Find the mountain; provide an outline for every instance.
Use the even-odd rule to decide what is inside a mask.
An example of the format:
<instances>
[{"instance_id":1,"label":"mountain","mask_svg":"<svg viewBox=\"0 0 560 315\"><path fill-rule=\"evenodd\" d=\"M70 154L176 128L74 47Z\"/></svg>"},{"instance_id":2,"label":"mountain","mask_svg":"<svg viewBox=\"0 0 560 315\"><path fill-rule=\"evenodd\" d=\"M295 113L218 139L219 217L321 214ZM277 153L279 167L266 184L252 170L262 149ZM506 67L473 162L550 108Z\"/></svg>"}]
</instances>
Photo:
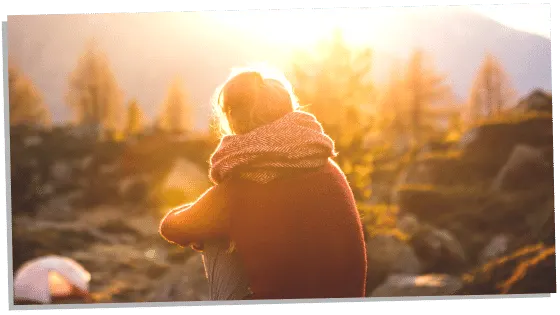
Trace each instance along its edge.
<instances>
[{"instance_id":1,"label":"mountain","mask_svg":"<svg viewBox=\"0 0 560 315\"><path fill-rule=\"evenodd\" d=\"M64 101L68 75L73 69L87 41L93 36L110 59L115 75L127 99L136 98L149 118L155 117L172 78L177 74L182 76L196 110L198 128L206 128L210 111L209 101L216 86L226 78L231 68L257 61L269 61L272 65L285 66L294 47L279 43L273 37L233 27L225 23L220 23L209 13L123 13L109 14L8 16L8 52L10 61L18 64L42 92L55 122L63 122L72 116ZM383 75L391 64L391 58L406 58L412 49L420 47L431 55L437 68L446 75L459 100L464 100L485 52L491 52L500 59L519 93L524 94L536 87L551 90L551 44L549 39L515 30L460 7L435 7L399 8L394 18L381 24L361 13L353 23L359 23L372 32L364 37L364 42L375 50L375 66L379 75Z\"/></svg>"},{"instance_id":2,"label":"mountain","mask_svg":"<svg viewBox=\"0 0 560 315\"><path fill-rule=\"evenodd\" d=\"M423 49L431 55L438 69L447 75L448 81L453 87L458 97L462 100L467 96L474 76L486 52L494 54L502 63L506 71L510 76L514 86L520 94L525 94L536 88L551 89L551 41L546 38L509 28L490 19L462 8L449 6L443 7L408 8L409 12L404 12L401 18L403 22L385 30L385 38L393 38L390 43L384 42L387 51L400 57L407 56L412 49L419 47ZM382 42L376 45L381 46Z\"/></svg>"}]
</instances>

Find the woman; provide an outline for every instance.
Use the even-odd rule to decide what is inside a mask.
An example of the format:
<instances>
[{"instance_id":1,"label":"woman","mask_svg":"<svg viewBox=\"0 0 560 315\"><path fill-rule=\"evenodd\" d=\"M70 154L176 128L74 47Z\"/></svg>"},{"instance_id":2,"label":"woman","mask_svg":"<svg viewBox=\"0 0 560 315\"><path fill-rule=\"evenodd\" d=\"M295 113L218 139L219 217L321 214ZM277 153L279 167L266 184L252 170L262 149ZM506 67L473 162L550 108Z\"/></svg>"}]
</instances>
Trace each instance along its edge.
<instances>
[{"instance_id":1,"label":"woman","mask_svg":"<svg viewBox=\"0 0 560 315\"><path fill-rule=\"evenodd\" d=\"M246 70L232 75L218 91L215 108L225 133L210 160L210 178L215 184L194 203L170 212L161 222L160 233L167 241L184 246L195 246L204 251L206 244L216 244L217 240L226 240L231 243L240 266L230 268L239 271L247 281L252 294L243 298L255 299L330 298L363 297L365 293L366 255L362 229L352 192L343 173L332 159L335 155L334 143L323 131L322 127L313 115L298 110L298 104L290 85L282 76L266 76L263 72Z\"/></svg>"}]
</instances>

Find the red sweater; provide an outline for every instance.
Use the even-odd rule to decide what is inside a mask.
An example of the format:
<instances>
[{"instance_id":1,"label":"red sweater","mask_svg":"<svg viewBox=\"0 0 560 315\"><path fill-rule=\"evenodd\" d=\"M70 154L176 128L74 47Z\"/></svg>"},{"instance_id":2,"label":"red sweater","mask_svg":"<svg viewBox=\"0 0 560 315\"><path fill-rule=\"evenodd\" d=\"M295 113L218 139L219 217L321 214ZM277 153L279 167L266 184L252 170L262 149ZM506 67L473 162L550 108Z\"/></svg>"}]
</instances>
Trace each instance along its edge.
<instances>
[{"instance_id":1,"label":"red sweater","mask_svg":"<svg viewBox=\"0 0 560 315\"><path fill-rule=\"evenodd\" d=\"M352 192L344 175L334 163L330 163L319 170L300 174L262 184L240 179L229 179L220 194L224 201L224 210L229 216L223 236L227 236L233 241L247 273L254 299L328 298L365 297L366 255L362 229ZM205 237L220 236L219 233L210 234L200 233L195 235L185 229L178 232L181 226L189 225L189 221L201 220L201 217L186 217L189 211L185 211L179 223L166 225L163 219L161 233L169 240L185 244L195 241L202 241Z\"/></svg>"}]
</instances>

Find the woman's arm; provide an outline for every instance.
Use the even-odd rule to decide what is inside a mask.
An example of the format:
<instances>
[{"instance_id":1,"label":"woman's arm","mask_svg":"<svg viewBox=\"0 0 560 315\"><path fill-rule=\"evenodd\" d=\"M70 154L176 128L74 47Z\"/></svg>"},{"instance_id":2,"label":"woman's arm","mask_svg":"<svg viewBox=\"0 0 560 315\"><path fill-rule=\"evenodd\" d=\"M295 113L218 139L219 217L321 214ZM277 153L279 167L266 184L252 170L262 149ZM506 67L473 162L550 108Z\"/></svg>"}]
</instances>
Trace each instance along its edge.
<instances>
[{"instance_id":1,"label":"woman's arm","mask_svg":"<svg viewBox=\"0 0 560 315\"><path fill-rule=\"evenodd\" d=\"M159 230L161 236L169 242L177 244L184 247L198 243L213 238L227 237L229 226L229 213L226 209L226 183L209 188L195 203L185 205L172 210L162 219Z\"/></svg>"}]
</instances>

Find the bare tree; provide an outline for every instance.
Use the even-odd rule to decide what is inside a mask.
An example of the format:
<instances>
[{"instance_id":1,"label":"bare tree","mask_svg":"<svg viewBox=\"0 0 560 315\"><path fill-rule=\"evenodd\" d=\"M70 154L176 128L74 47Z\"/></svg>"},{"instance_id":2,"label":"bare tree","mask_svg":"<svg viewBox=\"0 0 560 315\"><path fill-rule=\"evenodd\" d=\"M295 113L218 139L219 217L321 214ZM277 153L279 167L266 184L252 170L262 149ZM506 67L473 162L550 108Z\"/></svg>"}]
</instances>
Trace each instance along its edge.
<instances>
[{"instance_id":1,"label":"bare tree","mask_svg":"<svg viewBox=\"0 0 560 315\"><path fill-rule=\"evenodd\" d=\"M30 125L44 127L50 125L51 118L47 108L43 101L43 97L31 80L22 73L21 69L10 63L8 64L9 96L10 126L21 125Z\"/></svg>"},{"instance_id":2,"label":"bare tree","mask_svg":"<svg viewBox=\"0 0 560 315\"><path fill-rule=\"evenodd\" d=\"M471 122L475 122L481 118L500 114L504 108L510 105L515 99L516 92L512 86L506 73L502 66L496 57L490 54L487 54L479 69L477 74L474 80L469 99L469 112Z\"/></svg>"},{"instance_id":3,"label":"bare tree","mask_svg":"<svg viewBox=\"0 0 560 315\"><path fill-rule=\"evenodd\" d=\"M68 91L66 100L73 110L76 115L77 123L95 127L98 132L105 131L114 131L122 128L124 112L124 107L122 101L122 94L110 65L107 57L98 47L95 41L93 40L88 43L85 51L80 57L74 71L70 74L69 81Z\"/></svg>"},{"instance_id":4,"label":"bare tree","mask_svg":"<svg viewBox=\"0 0 560 315\"><path fill-rule=\"evenodd\" d=\"M162 105L162 111L159 117L159 126L161 129L169 132L178 133L184 132L192 130L192 110L191 105L188 101L188 96L180 79L176 78L170 86L166 97Z\"/></svg>"}]
</instances>

